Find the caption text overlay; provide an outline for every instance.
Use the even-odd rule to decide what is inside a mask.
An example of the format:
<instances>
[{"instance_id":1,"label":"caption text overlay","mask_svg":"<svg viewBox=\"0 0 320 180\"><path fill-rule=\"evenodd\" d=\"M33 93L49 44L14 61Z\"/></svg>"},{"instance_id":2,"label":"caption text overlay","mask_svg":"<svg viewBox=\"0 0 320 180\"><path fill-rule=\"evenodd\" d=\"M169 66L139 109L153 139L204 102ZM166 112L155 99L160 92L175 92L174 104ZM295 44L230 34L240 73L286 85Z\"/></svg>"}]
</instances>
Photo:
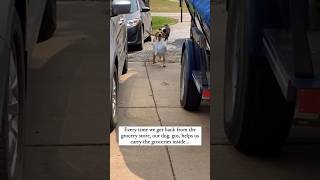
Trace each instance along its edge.
<instances>
[{"instance_id":1,"label":"caption text overlay","mask_svg":"<svg viewBox=\"0 0 320 180\"><path fill-rule=\"evenodd\" d=\"M201 126L119 126L118 131L118 135L119 145L126 146L201 146L202 140Z\"/></svg>"}]
</instances>

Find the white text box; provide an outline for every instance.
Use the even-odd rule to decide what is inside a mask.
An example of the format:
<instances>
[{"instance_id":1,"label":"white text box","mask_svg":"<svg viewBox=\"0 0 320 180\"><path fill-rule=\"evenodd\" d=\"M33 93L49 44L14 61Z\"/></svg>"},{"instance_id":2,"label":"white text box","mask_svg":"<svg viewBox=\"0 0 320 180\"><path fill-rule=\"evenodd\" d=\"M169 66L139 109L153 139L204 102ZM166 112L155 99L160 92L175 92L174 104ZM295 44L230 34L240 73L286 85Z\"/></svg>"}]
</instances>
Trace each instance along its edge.
<instances>
[{"instance_id":1,"label":"white text box","mask_svg":"<svg viewBox=\"0 0 320 180\"><path fill-rule=\"evenodd\" d=\"M201 126L119 126L118 131L118 135L119 145L126 146L202 146L202 130Z\"/></svg>"}]
</instances>

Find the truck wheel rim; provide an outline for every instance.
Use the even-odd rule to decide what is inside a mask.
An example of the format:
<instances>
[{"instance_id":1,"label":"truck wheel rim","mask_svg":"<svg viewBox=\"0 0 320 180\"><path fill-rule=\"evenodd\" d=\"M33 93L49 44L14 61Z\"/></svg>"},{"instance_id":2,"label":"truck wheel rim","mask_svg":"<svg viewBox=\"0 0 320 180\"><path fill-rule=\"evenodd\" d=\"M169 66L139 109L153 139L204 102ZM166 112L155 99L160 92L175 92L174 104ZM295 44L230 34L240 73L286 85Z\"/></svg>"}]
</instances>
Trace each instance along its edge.
<instances>
[{"instance_id":1,"label":"truck wheel rim","mask_svg":"<svg viewBox=\"0 0 320 180\"><path fill-rule=\"evenodd\" d=\"M186 71L184 66L182 66L181 76L180 83L180 100L183 100L184 94L185 82L184 82L186 74ZM183 52L182 61L183 63L185 60L185 52Z\"/></svg>"},{"instance_id":2,"label":"truck wheel rim","mask_svg":"<svg viewBox=\"0 0 320 180\"><path fill-rule=\"evenodd\" d=\"M117 104L117 90L115 77L113 77L112 96L112 114L113 122L116 118Z\"/></svg>"},{"instance_id":3,"label":"truck wheel rim","mask_svg":"<svg viewBox=\"0 0 320 180\"><path fill-rule=\"evenodd\" d=\"M9 177L13 177L15 170L18 154L18 144L19 130L18 132L19 126L18 127L19 117L19 98L18 79L17 68L15 60L16 56L15 57L15 52L13 49L10 53L9 69L8 90L8 100L7 104L8 110L8 151L8 163Z\"/></svg>"}]
</instances>

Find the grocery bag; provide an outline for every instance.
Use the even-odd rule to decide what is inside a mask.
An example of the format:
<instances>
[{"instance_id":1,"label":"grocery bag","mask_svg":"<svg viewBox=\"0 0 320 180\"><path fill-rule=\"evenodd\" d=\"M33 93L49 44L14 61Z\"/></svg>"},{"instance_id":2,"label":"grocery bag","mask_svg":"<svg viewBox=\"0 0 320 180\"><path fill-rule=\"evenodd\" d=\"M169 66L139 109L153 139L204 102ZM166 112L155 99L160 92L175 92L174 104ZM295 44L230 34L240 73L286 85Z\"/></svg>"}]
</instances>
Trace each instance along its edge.
<instances>
[{"instance_id":1,"label":"grocery bag","mask_svg":"<svg viewBox=\"0 0 320 180\"><path fill-rule=\"evenodd\" d=\"M167 50L166 43L164 40L159 40L161 41L155 41L153 46L155 55L159 55L160 56L165 54Z\"/></svg>"}]
</instances>

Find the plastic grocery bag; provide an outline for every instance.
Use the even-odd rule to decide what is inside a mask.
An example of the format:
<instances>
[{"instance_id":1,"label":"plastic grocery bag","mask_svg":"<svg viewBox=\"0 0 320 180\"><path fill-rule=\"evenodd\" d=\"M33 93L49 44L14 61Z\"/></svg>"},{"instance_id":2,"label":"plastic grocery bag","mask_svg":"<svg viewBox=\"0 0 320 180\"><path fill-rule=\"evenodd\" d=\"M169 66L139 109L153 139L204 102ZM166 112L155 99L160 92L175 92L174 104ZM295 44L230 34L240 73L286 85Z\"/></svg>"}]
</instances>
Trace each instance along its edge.
<instances>
[{"instance_id":1,"label":"plastic grocery bag","mask_svg":"<svg viewBox=\"0 0 320 180\"><path fill-rule=\"evenodd\" d=\"M166 43L164 40L159 40L161 41L154 41L153 44L153 49L156 56L158 55L161 56L159 55L163 55L165 54L167 50Z\"/></svg>"}]
</instances>

